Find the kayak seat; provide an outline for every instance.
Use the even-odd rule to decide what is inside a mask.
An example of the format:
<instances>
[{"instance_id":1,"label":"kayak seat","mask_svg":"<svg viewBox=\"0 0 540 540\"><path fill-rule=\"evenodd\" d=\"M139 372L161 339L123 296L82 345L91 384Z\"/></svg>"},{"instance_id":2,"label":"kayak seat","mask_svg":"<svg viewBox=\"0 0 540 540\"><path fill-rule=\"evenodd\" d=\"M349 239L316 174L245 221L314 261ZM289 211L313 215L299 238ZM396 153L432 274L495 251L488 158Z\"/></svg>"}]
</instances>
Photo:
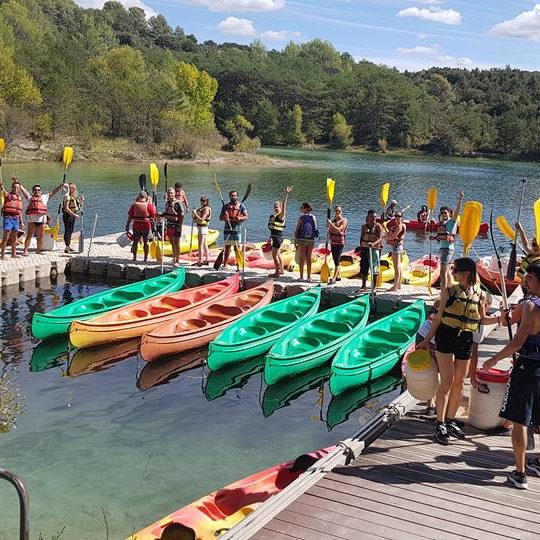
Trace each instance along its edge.
<instances>
[{"instance_id":1,"label":"kayak seat","mask_svg":"<svg viewBox=\"0 0 540 540\"><path fill-rule=\"evenodd\" d=\"M404 332L392 332L381 330L373 330L366 338L366 343L370 343L377 344L383 346L387 343L401 345L407 342L411 338L408 334Z\"/></svg>"},{"instance_id":2,"label":"kayak seat","mask_svg":"<svg viewBox=\"0 0 540 540\"><path fill-rule=\"evenodd\" d=\"M314 337L310 336L300 336L290 341L291 350L300 352L304 351L310 351L318 348L322 345L322 341Z\"/></svg>"},{"instance_id":3,"label":"kayak seat","mask_svg":"<svg viewBox=\"0 0 540 540\"><path fill-rule=\"evenodd\" d=\"M320 320L316 320L311 323L312 328L322 332L326 335L330 334L333 336L339 336L350 332L351 328L350 323L344 322L337 322Z\"/></svg>"},{"instance_id":4,"label":"kayak seat","mask_svg":"<svg viewBox=\"0 0 540 540\"><path fill-rule=\"evenodd\" d=\"M123 300L130 301L136 300L140 298L141 298L142 294L140 291L117 291L114 296L116 296Z\"/></svg>"},{"instance_id":5,"label":"kayak seat","mask_svg":"<svg viewBox=\"0 0 540 540\"><path fill-rule=\"evenodd\" d=\"M205 312L205 316L207 315L210 317L217 316L223 318L223 316L227 317L231 317L236 316L244 312L244 308L239 306L231 306L214 304L208 308ZM247 309L251 308L248 305Z\"/></svg>"},{"instance_id":6,"label":"kayak seat","mask_svg":"<svg viewBox=\"0 0 540 540\"><path fill-rule=\"evenodd\" d=\"M105 307L103 303L97 302L90 302L84 304L80 306L80 310L83 311L87 311L91 312L100 310L104 308Z\"/></svg>"},{"instance_id":7,"label":"kayak seat","mask_svg":"<svg viewBox=\"0 0 540 540\"><path fill-rule=\"evenodd\" d=\"M133 309L124 312L119 315L118 320L121 321L126 321L134 319L139 319L148 317L151 313L149 311L142 309Z\"/></svg>"},{"instance_id":8,"label":"kayak seat","mask_svg":"<svg viewBox=\"0 0 540 540\"><path fill-rule=\"evenodd\" d=\"M156 305L151 305L148 310L151 316L152 315L158 315L166 313L170 313L170 309L167 308L162 306Z\"/></svg>"},{"instance_id":9,"label":"kayak seat","mask_svg":"<svg viewBox=\"0 0 540 540\"><path fill-rule=\"evenodd\" d=\"M186 307L192 304L190 301L186 299L170 297L164 297L159 301L159 305L166 306L170 308L178 309Z\"/></svg>"},{"instance_id":10,"label":"kayak seat","mask_svg":"<svg viewBox=\"0 0 540 540\"><path fill-rule=\"evenodd\" d=\"M187 319L179 322L175 327L175 332L178 333L203 329L211 324L208 320L204 319Z\"/></svg>"}]
</instances>

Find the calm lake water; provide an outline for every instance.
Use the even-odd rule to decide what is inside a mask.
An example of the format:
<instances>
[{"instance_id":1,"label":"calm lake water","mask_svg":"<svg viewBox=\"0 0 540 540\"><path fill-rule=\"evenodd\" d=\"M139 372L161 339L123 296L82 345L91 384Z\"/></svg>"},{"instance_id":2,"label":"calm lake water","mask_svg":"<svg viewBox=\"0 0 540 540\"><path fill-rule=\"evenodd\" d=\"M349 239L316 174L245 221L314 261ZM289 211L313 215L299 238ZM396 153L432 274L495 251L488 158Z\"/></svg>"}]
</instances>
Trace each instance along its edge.
<instances>
[{"instance_id":1,"label":"calm lake water","mask_svg":"<svg viewBox=\"0 0 540 540\"><path fill-rule=\"evenodd\" d=\"M68 366L65 342L37 346L28 333L33 311L45 311L105 288L106 284L60 282L15 296L2 296L0 369L22 393L25 413L19 416L16 429L0 436L0 465L19 473L27 481L31 496L32 538L50 539L65 527L61 540L119 539L206 493L263 468L335 442L352 434L374 411L397 394L392 376L340 402L330 403L328 389L320 386L325 372L314 373L291 384L266 390L261 379L260 362L250 362L244 370L213 374L194 366L200 356L181 357L165 364L144 367L130 347L72 355ZM487 161L393 157L268 149L269 154L304 163L301 168L259 168L247 169L170 166L172 180L181 179L192 201L202 192L210 194L217 209L218 205L212 182L214 172L218 174L224 190L236 188L242 193L250 180L254 188L247 205L251 216L247 230L251 240L265 238L267 215L287 184L295 185L289 213L296 218L298 205L308 199L320 219L324 217L326 176L337 180L336 201L343 206L351 222L350 247L357 245L357 232L367 209L379 206L379 189L384 180L392 183L391 197L415 208L424 203L426 190L433 185L439 188L439 204L455 204L456 192L463 187L467 198L478 199L489 209L515 220L521 177L528 180L523 219L529 231L533 229L532 202L540 196L536 165ZM138 175L146 170L138 165L73 165L69 179L76 180L86 196L87 233L94 213L99 213L98 235L123 230L127 207L138 191ZM51 189L62 174L60 164L5 164L4 175L16 170L27 186L39 182ZM11 486L0 482L0 538L15 539L18 504ZM428 249L423 235L409 235L406 245L413 256ZM479 253L490 253L490 241L481 239L475 243ZM346 419L348 413L367 400L369 404ZM151 385L166 380L167 374L175 376L167 384ZM335 426L330 433L324 419Z\"/></svg>"},{"instance_id":2,"label":"calm lake water","mask_svg":"<svg viewBox=\"0 0 540 540\"><path fill-rule=\"evenodd\" d=\"M522 217L526 230L532 232L534 228L532 204L540 195L539 168L537 164L488 160L427 157L404 157L324 151L314 151L266 148L265 154L300 163L302 167L286 168L267 168L169 165L170 186L178 179L183 183L191 203L197 203L201 193L209 194L213 208L218 210L220 206L213 181L214 173L218 176L224 194L235 188L243 195L248 183L252 182L253 190L247 202L250 219L247 225L249 241L267 239L267 219L274 201L282 198L284 188L291 183L294 189L290 201L287 233L293 233L301 202L310 202L320 223L325 219L326 197L326 178L330 176L336 180L335 203L342 205L350 223L348 241L349 249L358 245L359 229L369 208L380 209L380 186L387 181L391 182L390 198L398 199L400 207L411 206L405 217L414 219L419 208L426 200L426 190L433 186L439 188L438 207L444 204L454 207L459 189L464 189L466 200L478 200L484 204L484 220L488 222L491 209L495 216L503 213L512 224L516 219L522 179L527 180ZM129 206L137 194L139 174L146 173L150 187L148 167L137 164L89 164L73 163L68 174L68 179L77 182L86 199L85 229L87 237L91 232L94 216L98 214L97 235L123 231ZM16 170L27 187L39 181L49 190L62 178L62 164L13 164L5 163L4 175ZM428 250L428 244L423 233L407 235L405 245L411 256L421 256ZM487 239L479 239L473 247L481 254L491 253L491 242ZM157 189L160 193L159 208L163 205L164 175ZM499 243L509 244L497 230ZM214 219L212 226L219 227L218 220Z\"/></svg>"}]
</instances>

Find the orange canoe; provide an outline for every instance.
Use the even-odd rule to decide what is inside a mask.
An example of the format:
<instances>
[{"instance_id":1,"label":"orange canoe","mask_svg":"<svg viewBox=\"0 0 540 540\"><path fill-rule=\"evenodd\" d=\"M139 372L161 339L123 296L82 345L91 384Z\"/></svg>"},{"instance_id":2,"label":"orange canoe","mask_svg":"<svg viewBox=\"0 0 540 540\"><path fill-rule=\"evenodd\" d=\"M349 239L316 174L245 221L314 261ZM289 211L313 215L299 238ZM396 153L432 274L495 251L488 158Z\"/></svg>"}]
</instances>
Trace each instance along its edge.
<instances>
[{"instance_id":1,"label":"orange canoe","mask_svg":"<svg viewBox=\"0 0 540 540\"><path fill-rule=\"evenodd\" d=\"M482 282L491 293L501 295L501 278L496 261L491 257L484 257L477 261L477 272ZM502 270L505 272L505 283L507 295L511 295L517 287L521 284L521 280L516 276L514 280L509 280L506 276L506 263Z\"/></svg>"},{"instance_id":2,"label":"orange canoe","mask_svg":"<svg viewBox=\"0 0 540 540\"><path fill-rule=\"evenodd\" d=\"M174 293L162 295L121 308L107 312L102 315L83 321L75 321L70 325L69 334L69 340L74 347L81 348L91 347L139 337L173 319L180 316L194 308L198 308L210 302L214 302L238 291L239 285L239 275L233 275L227 279Z\"/></svg>"},{"instance_id":3,"label":"orange canoe","mask_svg":"<svg viewBox=\"0 0 540 540\"><path fill-rule=\"evenodd\" d=\"M155 540L167 538L190 538L198 540L213 539L219 537L243 519L260 504L281 491L295 480L305 471L320 459L327 455L334 447L330 447L299 456L296 460L283 463L254 474L211 493L174 512L157 522L130 536L127 540Z\"/></svg>"},{"instance_id":4,"label":"orange canoe","mask_svg":"<svg viewBox=\"0 0 540 540\"><path fill-rule=\"evenodd\" d=\"M274 285L272 280L268 280L262 285L228 297L200 306L194 307L162 325L150 332L143 335L141 340L140 355L146 361L152 361L161 357L175 354L207 344L216 337L229 325L250 311L269 304L273 298Z\"/></svg>"}]
</instances>

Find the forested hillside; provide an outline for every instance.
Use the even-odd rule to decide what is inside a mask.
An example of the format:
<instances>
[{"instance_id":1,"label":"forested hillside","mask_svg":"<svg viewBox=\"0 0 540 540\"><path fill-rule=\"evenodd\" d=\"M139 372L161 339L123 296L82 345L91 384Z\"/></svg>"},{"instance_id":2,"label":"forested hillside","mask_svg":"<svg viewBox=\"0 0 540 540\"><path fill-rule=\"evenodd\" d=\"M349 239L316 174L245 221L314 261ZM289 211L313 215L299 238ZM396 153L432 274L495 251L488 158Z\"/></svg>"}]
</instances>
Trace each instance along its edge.
<instances>
[{"instance_id":1,"label":"forested hillside","mask_svg":"<svg viewBox=\"0 0 540 540\"><path fill-rule=\"evenodd\" d=\"M476 70L438 69L409 74L365 61L356 62L349 54L336 51L331 44L318 40L286 46L283 51L268 50L258 41L247 47L231 43L200 42L181 28L172 29L161 15L147 20L141 8L125 9L119 2L107 2L102 10L80 8L72 0L0 0L0 133L8 142L27 136L39 142L70 136L89 146L95 138L128 139L140 143L159 144L172 155L190 158L206 147L248 151L261 144L323 144L339 148L357 144L383 151L392 148L410 148L445 154L497 153L534 158L540 154L540 73L509 69ZM189 19L183 25L189 31Z\"/></svg>"}]
</instances>

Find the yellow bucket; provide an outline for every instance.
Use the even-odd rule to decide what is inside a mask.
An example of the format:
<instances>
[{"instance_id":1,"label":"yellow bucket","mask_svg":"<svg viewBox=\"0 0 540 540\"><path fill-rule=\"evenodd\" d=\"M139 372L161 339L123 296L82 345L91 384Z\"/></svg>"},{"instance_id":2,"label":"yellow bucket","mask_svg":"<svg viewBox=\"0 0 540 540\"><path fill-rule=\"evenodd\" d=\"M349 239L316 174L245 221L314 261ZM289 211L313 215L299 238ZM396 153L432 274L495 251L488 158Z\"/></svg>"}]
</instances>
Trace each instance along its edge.
<instances>
[{"instance_id":1,"label":"yellow bucket","mask_svg":"<svg viewBox=\"0 0 540 540\"><path fill-rule=\"evenodd\" d=\"M422 371L429 368L431 365L432 359L431 354L428 350L420 349L414 351L408 355L407 362L410 368L416 371Z\"/></svg>"}]
</instances>

